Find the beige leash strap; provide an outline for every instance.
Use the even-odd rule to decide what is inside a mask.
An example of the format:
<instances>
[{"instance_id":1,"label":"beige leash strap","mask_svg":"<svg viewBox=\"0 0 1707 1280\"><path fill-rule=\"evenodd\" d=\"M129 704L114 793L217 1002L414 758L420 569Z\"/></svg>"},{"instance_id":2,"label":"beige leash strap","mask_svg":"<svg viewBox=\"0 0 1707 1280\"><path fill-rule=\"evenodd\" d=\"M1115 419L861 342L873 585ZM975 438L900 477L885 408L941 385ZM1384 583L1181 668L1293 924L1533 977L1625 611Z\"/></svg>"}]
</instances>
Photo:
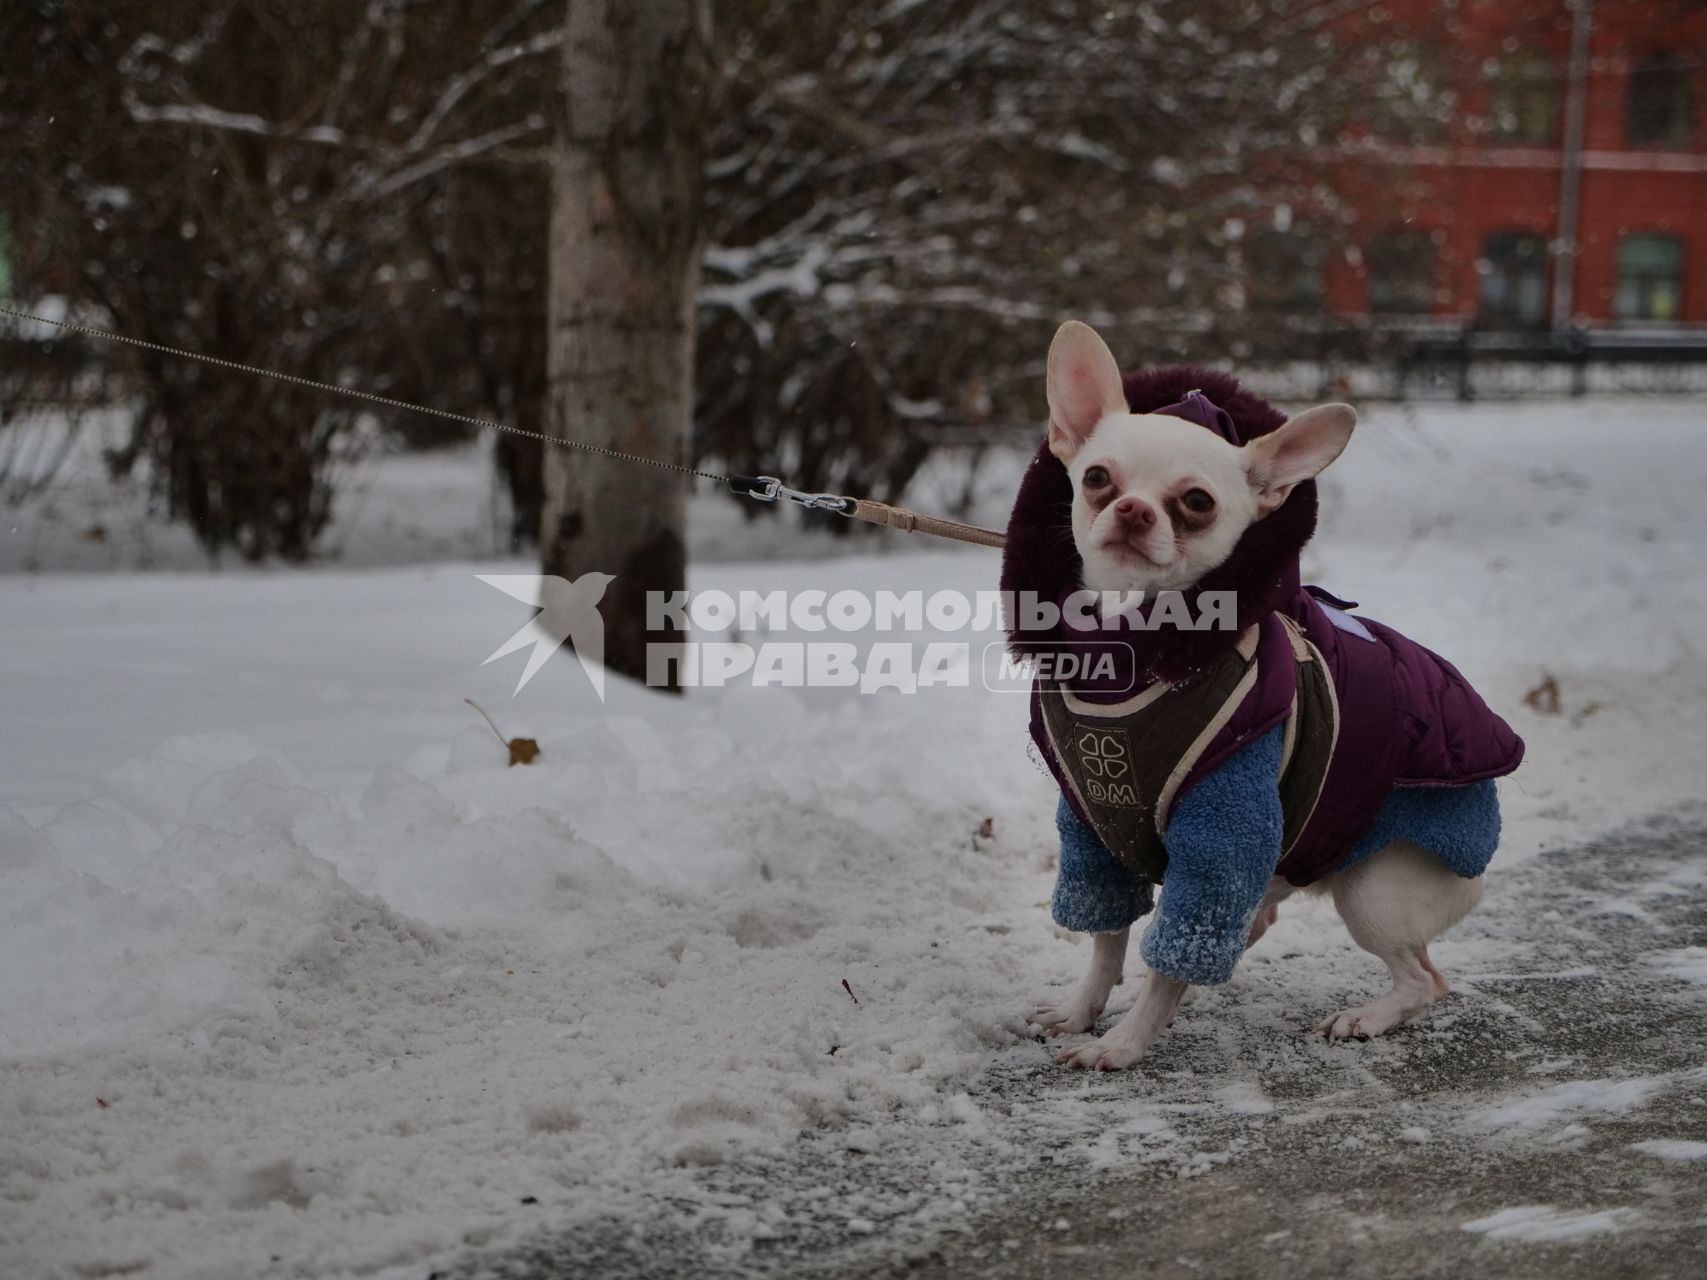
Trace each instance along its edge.
<instances>
[{"instance_id":1,"label":"beige leash strap","mask_svg":"<svg viewBox=\"0 0 1707 1280\"><path fill-rule=\"evenodd\" d=\"M890 528L1000 549L1005 545L1005 534L999 531L938 517L919 514L906 509L866 500L853 499L853 510L844 513L858 519Z\"/></svg>"}]
</instances>

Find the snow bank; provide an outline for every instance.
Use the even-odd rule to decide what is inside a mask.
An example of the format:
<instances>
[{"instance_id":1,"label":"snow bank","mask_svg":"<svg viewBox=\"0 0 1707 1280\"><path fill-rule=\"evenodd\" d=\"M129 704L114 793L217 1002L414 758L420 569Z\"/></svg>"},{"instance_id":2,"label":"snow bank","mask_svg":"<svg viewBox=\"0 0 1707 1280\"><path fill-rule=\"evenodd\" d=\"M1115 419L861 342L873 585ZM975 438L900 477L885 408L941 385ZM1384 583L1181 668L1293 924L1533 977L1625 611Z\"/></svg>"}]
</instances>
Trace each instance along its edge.
<instances>
[{"instance_id":1,"label":"snow bank","mask_svg":"<svg viewBox=\"0 0 1707 1280\"><path fill-rule=\"evenodd\" d=\"M109 726L47 768L19 768L22 808L0 809L0 1205L0 1254L12 1275L134 1268L165 1277L239 1274L282 1252L295 1274L323 1276L413 1264L511 1225L523 1196L551 1214L647 1172L703 1165L822 1124L876 1119L938 1101L1024 1031L1019 1015L1054 942L1035 905L1048 894L1050 786L1025 756L1023 697L865 698L748 690L675 701L620 688L599 708L576 665L561 657L515 702L504 696L515 672L477 664L526 612L458 571L470 609L435 632L447 653L398 627L424 600L453 594L449 574L150 580L151 592L126 598L129 581L45 581L13 596L34 618L7 648L49 671L69 649L90 674L82 686L41 684L37 742L16 752L37 759L55 736L54 706L101 707ZM202 728L103 768L93 763L133 717L143 726L267 720L288 747L232 729ZM458 695L477 692L509 729L541 741L540 761L518 768ZM950 555L933 572L968 579L982 561ZM88 800L49 800L79 786Z\"/></svg>"}]
</instances>

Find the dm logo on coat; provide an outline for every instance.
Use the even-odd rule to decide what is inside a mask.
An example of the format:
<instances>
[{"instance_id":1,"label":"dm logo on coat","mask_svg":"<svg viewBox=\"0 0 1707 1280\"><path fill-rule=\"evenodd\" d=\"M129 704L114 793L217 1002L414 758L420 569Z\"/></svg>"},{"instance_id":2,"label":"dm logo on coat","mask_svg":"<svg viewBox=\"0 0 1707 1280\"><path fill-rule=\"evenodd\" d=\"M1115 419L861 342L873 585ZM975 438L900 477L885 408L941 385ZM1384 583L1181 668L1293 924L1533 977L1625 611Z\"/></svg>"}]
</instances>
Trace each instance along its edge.
<instances>
[{"instance_id":1,"label":"dm logo on coat","mask_svg":"<svg viewBox=\"0 0 1707 1280\"><path fill-rule=\"evenodd\" d=\"M1128 737L1124 729L1083 727L1075 737L1075 748L1078 754L1086 799L1102 804L1120 807L1143 808L1133 782L1133 765Z\"/></svg>"}]
</instances>

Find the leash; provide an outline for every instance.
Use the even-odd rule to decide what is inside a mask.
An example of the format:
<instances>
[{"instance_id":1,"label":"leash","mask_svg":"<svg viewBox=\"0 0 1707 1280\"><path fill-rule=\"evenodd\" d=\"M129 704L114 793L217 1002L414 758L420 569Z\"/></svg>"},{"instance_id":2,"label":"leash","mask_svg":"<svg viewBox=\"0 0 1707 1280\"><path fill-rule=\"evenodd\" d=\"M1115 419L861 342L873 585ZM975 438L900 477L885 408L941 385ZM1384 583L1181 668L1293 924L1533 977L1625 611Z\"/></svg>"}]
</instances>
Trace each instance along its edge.
<instances>
[{"instance_id":1,"label":"leash","mask_svg":"<svg viewBox=\"0 0 1707 1280\"><path fill-rule=\"evenodd\" d=\"M791 501L810 510L821 510L893 529L997 548L1006 543L1002 532L868 500L826 493L810 493L790 488L775 476L729 476L666 460L653 458L392 398L353 387L342 386L144 340L69 321L54 320L0 305L0 315L43 325L96 340L120 344L249 375L284 382L322 392L510 434L598 455L609 459L667 469L723 484L733 493L764 503Z\"/></svg>"},{"instance_id":2,"label":"leash","mask_svg":"<svg viewBox=\"0 0 1707 1280\"><path fill-rule=\"evenodd\" d=\"M762 502L791 501L810 509L825 510L889 528L997 548L1005 546L1005 536L1003 532L944 518L920 514L907 509L867 500L831 494L802 492L788 487L775 477L726 477L725 482L732 491Z\"/></svg>"}]
</instances>

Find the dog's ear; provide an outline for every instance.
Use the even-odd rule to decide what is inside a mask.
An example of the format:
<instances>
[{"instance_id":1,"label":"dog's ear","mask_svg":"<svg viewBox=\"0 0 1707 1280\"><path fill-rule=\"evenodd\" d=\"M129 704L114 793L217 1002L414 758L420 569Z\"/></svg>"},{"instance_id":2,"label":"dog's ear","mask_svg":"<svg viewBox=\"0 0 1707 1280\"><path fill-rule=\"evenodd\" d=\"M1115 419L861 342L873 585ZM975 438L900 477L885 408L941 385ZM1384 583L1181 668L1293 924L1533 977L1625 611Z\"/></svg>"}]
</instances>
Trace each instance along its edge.
<instances>
[{"instance_id":1,"label":"dog's ear","mask_svg":"<svg viewBox=\"0 0 1707 1280\"><path fill-rule=\"evenodd\" d=\"M1281 506L1296 485L1317 475L1339 456L1347 444L1358 417L1349 404L1333 403L1305 410L1274 431L1255 440L1245 447L1247 474L1261 514L1267 514Z\"/></svg>"},{"instance_id":2,"label":"dog's ear","mask_svg":"<svg viewBox=\"0 0 1707 1280\"><path fill-rule=\"evenodd\" d=\"M1048 441L1051 452L1065 465L1070 461L1098 423L1108 414L1128 411L1118 365L1106 344L1092 328L1078 321L1067 321L1056 331L1047 358L1047 396L1050 414Z\"/></svg>"}]
</instances>

